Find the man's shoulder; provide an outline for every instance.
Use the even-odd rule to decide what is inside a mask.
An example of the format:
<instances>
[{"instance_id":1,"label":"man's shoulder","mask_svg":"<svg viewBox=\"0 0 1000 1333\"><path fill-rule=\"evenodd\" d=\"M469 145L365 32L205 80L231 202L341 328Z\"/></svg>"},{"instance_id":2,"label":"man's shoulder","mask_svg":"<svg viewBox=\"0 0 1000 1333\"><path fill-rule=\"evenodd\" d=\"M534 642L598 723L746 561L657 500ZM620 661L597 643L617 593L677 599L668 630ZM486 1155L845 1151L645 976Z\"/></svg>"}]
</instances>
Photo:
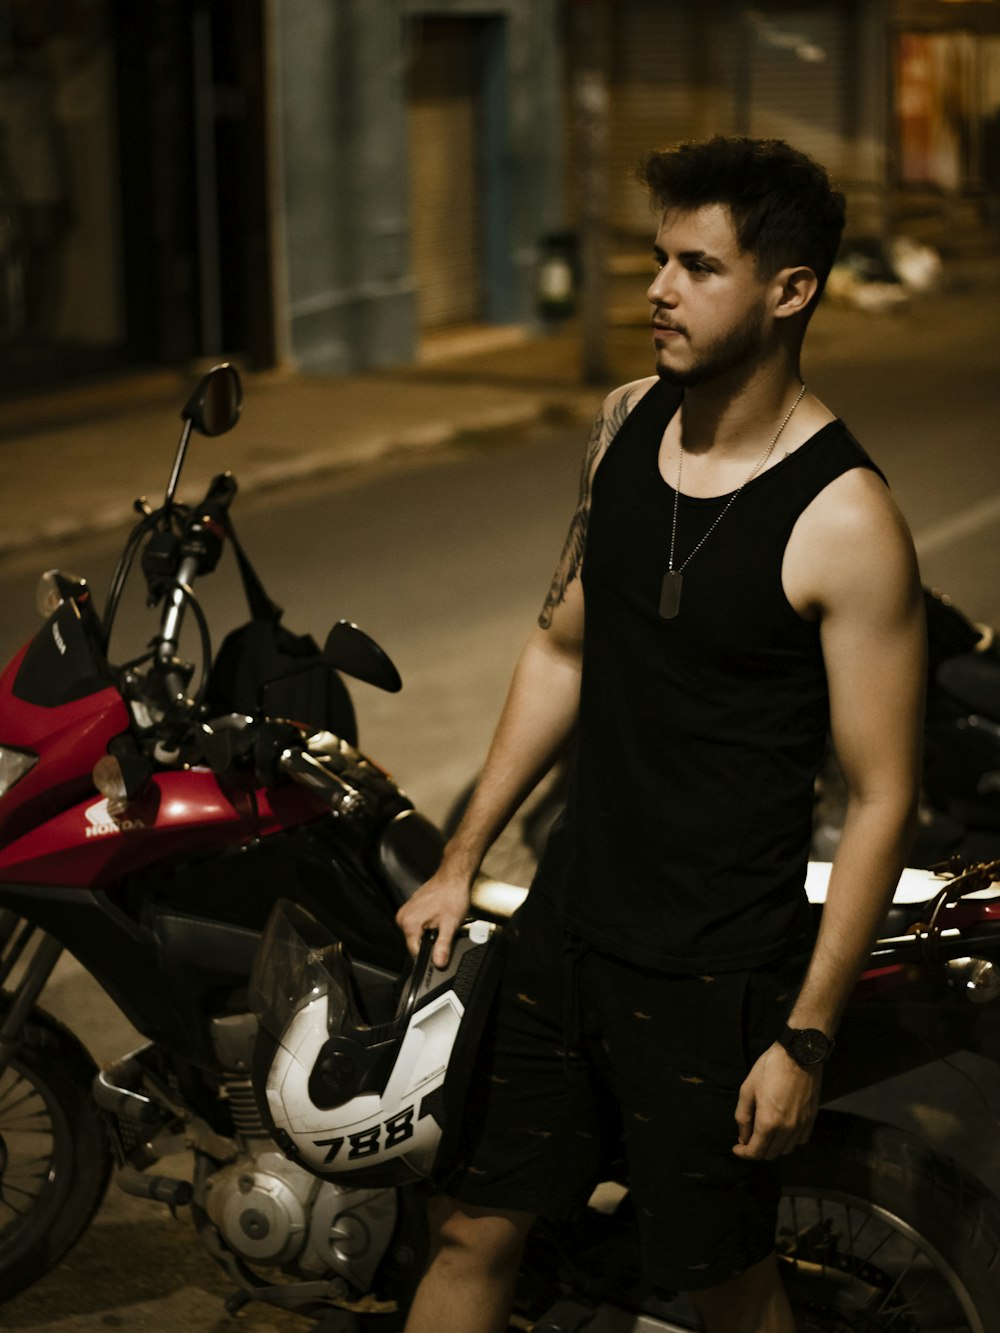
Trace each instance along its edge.
<instances>
[{"instance_id":1,"label":"man's shoulder","mask_svg":"<svg viewBox=\"0 0 1000 1333\"><path fill-rule=\"evenodd\" d=\"M797 521L788 549L790 560L788 574L801 598L819 606L850 603L857 598L877 598L877 588L902 588L913 583L917 567L909 528L881 475L867 466L855 466L836 477L812 501ZM807 587L810 593L807 599L801 596Z\"/></svg>"},{"instance_id":2,"label":"man's shoulder","mask_svg":"<svg viewBox=\"0 0 1000 1333\"><path fill-rule=\"evenodd\" d=\"M603 455L637 405L659 382L656 375L635 380L619 386L608 394L604 401L595 426L596 445L598 454Z\"/></svg>"},{"instance_id":3,"label":"man's shoulder","mask_svg":"<svg viewBox=\"0 0 1000 1333\"><path fill-rule=\"evenodd\" d=\"M609 396L608 400L614 399L624 395L636 401L661 380L655 374L637 379L618 386Z\"/></svg>"},{"instance_id":4,"label":"man's shoulder","mask_svg":"<svg viewBox=\"0 0 1000 1333\"><path fill-rule=\"evenodd\" d=\"M847 540L878 532L884 528L898 529L902 520L899 510L881 473L860 450L857 463L846 468L825 485L806 510L805 515L817 535L823 534L832 540Z\"/></svg>"},{"instance_id":5,"label":"man's shoulder","mask_svg":"<svg viewBox=\"0 0 1000 1333\"><path fill-rule=\"evenodd\" d=\"M878 464L841 417L831 416L824 433L839 451L842 458L846 458L848 464L868 471L869 475L880 479L883 483L887 484L885 476Z\"/></svg>"},{"instance_id":6,"label":"man's shoulder","mask_svg":"<svg viewBox=\"0 0 1000 1333\"><path fill-rule=\"evenodd\" d=\"M613 417L621 419L630 412L638 403L660 380L654 375L634 380L618 386L605 398L603 406L603 415L607 421Z\"/></svg>"}]
</instances>

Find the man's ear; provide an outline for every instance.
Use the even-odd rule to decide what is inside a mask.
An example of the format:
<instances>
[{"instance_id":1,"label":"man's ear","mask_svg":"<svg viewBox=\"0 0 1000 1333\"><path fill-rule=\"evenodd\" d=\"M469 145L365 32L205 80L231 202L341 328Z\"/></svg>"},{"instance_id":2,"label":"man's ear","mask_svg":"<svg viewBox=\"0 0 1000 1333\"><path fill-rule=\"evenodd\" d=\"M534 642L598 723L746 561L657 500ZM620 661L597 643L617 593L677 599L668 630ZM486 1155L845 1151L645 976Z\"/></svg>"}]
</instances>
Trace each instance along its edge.
<instances>
[{"instance_id":1,"label":"man's ear","mask_svg":"<svg viewBox=\"0 0 1000 1333\"><path fill-rule=\"evenodd\" d=\"M807 308L817 292L819 284L816 274L810 267L798 266L781 270L775 276L774 283L775 301L773 312L775 318L784 318L803 313Z\"/></svg>"}]
</instances>

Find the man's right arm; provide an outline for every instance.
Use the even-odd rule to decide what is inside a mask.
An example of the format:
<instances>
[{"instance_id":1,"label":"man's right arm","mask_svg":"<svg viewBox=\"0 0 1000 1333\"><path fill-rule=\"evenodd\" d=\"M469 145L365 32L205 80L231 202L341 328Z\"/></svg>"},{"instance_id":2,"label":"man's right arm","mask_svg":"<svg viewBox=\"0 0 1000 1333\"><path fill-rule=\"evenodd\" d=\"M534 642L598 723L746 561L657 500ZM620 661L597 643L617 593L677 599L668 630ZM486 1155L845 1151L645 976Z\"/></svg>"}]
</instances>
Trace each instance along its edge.
<instances>
[{"instance_id":1,"label":"man's right arm","mask_svg":"<svg viewBox=\"0 0 1000 1333\"><path fill-rule=\"evenodd\" d=\"M455 930L468 914L472 884L488 849L530 791L552 765L575 726L579 702L584 620L584 606L580 576L590 505L591 482L600 458L627 414L653 381L644 380L618 388L607 398L592 431L582 469L580 493L563 552L539 618L517 661L508 695L478 783L461 823L446 847L440 869L399 911L396 918L412 954L416 955L424 929L435 928L439 932L432 959L439 968L447 963Z\"/></svg>"}]
</instances>

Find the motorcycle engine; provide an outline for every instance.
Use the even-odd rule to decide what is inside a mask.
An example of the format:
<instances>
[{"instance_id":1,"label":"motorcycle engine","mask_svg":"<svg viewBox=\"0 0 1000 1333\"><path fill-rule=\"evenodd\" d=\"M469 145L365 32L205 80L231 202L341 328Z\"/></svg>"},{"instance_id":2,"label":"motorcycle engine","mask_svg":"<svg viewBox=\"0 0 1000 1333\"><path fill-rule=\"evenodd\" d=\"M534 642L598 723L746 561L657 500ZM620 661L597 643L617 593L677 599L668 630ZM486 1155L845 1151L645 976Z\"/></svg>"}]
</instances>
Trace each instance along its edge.
<instances>
[{"instance_id":1,"label":"motorcycle engine","mask_svg":"<svg viewBox=\"0 0 1000 1333\"><path fill-rule=\"evenodd\" d=\"M345 1188L319 1179L286 1159L269 1139L248 1142L246 1155L212 1175L207 1183L207 1213L229 1247L249 1264L291 1266L308 1276L339 1276L360 1291L368 1291L380 1261L390 1243L396 1223L397 1204L394 1190Z\"/></svg>"},{"instance_id":2,"label":"motorcycle engine","mask_svg":"<svg viewBox=\"0 0 1000 1333\"><path fill-rule=\"evenodd\" d=\"M320 1179L287 1159L265 1133L247 1072L250 1068L257 1023L251 1014L236 1014L212 1020L213 1041L223 1076L223 1090L243 1153L238 1158L212 1174L206 1182L206 1212L229 1248L249 1264L288 1268L310 1277L339 1277L360 1293L370 1290L377 1268L393 1238L397 1220L397 1196L393 1189L348 1188Z\"/></svg>"}]
</instances>

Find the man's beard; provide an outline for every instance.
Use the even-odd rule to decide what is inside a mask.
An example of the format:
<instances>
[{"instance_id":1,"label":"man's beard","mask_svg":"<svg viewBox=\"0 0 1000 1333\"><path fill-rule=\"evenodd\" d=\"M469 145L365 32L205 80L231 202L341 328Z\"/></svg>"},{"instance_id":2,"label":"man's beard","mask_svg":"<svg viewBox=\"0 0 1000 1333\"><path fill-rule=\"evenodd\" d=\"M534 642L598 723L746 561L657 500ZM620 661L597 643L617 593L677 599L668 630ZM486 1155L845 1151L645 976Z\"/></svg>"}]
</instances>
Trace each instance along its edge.
<instances>
[{"instance_id":1,"label":"man's beard","mask_svg":"<svg viewBox=\"0 0 1000 1333\"><path fill-rule=\"evenodd\" d=\"M663 381L683 387L702 385L751 364L756 358L762 347L762 318L763 303L759 302L750 309L741 322L708 348L686 369L676 369L657 363L656 372Z\"/></svg>"}]
</instances>

